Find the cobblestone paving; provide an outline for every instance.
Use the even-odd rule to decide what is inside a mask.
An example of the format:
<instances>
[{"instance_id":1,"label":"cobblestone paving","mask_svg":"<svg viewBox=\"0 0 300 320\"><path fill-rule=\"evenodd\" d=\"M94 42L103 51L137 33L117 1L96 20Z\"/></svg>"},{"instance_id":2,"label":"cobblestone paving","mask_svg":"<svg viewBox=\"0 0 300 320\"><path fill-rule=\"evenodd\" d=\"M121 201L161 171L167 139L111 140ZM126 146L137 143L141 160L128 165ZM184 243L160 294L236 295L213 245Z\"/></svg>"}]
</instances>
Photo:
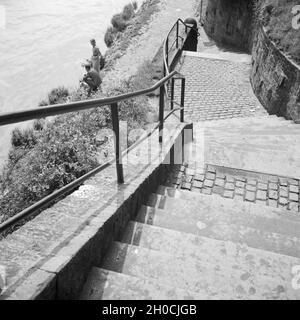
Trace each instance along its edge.
<instances>
[{"instance_id":1,"label":"cobblestone paving","mask_svg":"<svg viewBox=\"0 0 300 320\"><path fill-rule=\"evenodd\" d=\"M267 113L255 96L252 90L249 78L250 67L250 63L235 62L227 60L223 60L204 58L193 56L185 56L178 70L186 77L185 111L187 120L200 121L253 116L266 115ZM180 88L177 84L176 93L180 92Z\"/></svg>"},{"instance_id":2,"label":"cobblestone paving","mask_svg":"<svg viewBox=\"0 0 300 320\"><path fill-rule=\"evenodd\" d=\"M208 195L217 194L225 198L234 199L238 199L262 205L266 205L274 207L283 208L294 211L300 211L299 195L300 189L300 180L264 174L247 171L208 165L203 168L191 168L186 165L176 167L168 180L166 185L178 189L188 190Z\"/></svg>"}]
</instances>

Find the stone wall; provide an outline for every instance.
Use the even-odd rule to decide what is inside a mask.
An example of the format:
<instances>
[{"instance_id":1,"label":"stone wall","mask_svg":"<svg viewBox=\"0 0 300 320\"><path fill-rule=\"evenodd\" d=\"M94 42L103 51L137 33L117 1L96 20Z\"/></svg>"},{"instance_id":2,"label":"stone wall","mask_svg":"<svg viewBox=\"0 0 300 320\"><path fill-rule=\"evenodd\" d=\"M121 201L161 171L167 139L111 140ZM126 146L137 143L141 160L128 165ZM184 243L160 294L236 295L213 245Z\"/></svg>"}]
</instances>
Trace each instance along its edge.
<instances>
[{"instance_id":1,"label":"stone wall","mask_svg":"<svg viewBox=\"0 0 300 320\"><path fill-rule=\"evenodd\" d=\"M251 5L251 1L247 0L209 0L205 6L206 10L204 21L204 26L206 33L216 41L225 45L230 45L243 50L250 51L251 47L252 33L251 26L252 28Z\"/></svg>"},{"instance_id":2,"label":"stone wall","mask_svg":"<svg viewBox=\"0 0 300 320\"><path fill-rule=\"evenodd\" d=\"M224 46L229 45L250 53L252 50L252 64L251 81L254 92L262 104L269 113L284 117L293 120L300 124L300 68L281 52L269 38L262 27L256 26L254 29L252 10L252 1L248 0L203 0L207 2L204 22L204 26L206 33L217 42Z\"/></svg>"},{"instance_id":3,"label":"stone wall","mask_svg":"<svg viewBox=\"0 0 300 320\"><path fill-rule=\"evenodd\" d=\"M251 80L254 91L256 95L270 114L274 114L285 117L287 119L291 119L300 124L300 68L281 52L269 38L263 28L261 28L254 41L252 53L252 66Z\"/></svg>"}]
</instances>

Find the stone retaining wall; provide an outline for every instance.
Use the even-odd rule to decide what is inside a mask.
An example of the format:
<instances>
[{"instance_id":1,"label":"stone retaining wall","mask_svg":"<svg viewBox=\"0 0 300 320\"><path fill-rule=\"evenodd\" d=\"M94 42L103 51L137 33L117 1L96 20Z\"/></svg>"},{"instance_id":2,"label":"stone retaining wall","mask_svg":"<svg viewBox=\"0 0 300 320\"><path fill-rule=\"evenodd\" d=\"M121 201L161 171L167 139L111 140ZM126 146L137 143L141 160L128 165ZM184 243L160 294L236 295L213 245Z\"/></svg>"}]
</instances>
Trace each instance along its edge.
<instances>
[{"instance_id":1,"label":"stone retaining wall","mask_svg":"<svg viewBox=\"0 0 300 320\"><path fill-rule=\"evenodd\" d=\"M252 5L252 1L244 0L209 0L206 9L204 28L208 35L224 46L229 45L248 52L252 52L252 62L251 81L254 92L264 107L269 113L284 117L297 123L300 123L300 67L294 63L282 52L277 47L269 38L263 28L253 28Z\"/></svg>"},{"instance_id":2,"label":"stone retaining wall","mask_svg":"<svg viewBox=\"0 0 300 320\"><path fill-rule=\"evenodd\" d=\"M216 41L224 45L230 45L243 50L250 51L251 47L252 33L252 18L250 14L251 10L251 1L245 0L209 0L206 7L206 11L204 21L204 26L206 33Z\"/></svg>"},{"instance_id":3,"label":"stone retaining wall","mask_svg":"<svg viewBox=\"0 0 300 320\"><path fill-rule=\"evenodd\" d=\"M256 95L270 114L275 114L293 120L297 123L300 123L300 67L291 61L287 56L283 54L269 38L266 33L263 27L262 27L255 38L252 51L252 65L251 80L254 91Z\"/></svg>"}]
</instances>

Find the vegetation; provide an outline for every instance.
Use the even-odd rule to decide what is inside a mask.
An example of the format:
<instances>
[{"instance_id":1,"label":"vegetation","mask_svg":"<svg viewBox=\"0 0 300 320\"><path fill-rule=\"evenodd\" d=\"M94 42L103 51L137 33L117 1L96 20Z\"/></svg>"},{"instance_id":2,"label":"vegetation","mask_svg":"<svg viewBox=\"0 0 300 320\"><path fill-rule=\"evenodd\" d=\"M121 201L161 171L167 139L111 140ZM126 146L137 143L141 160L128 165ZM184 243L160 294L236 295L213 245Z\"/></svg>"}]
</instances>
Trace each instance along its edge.
<instances>
[{"instance_id":1,"label":"vegetation","mask_svg":"<svg viewBox=\"0 0 300 320\"><path fill-rule=\"evenodd\" d=\"M161 0L149 0L144 2L139 10L138 14L134 14L127 22L127 27L123 32L119 32L113 27L109 27L109 28L105 36L106 40L105 41L108 47L105 56L105 71L110 70L116 60L125 53L130 43L132 38L138 35L141 29L147 24L154 13L158 11L158 5ZM136 8L136 6L133 7Z\"/></svg>"},{"instance_id":2,"label":"vegetation","mask_svg":"<svg viewBox=\"0 0 300 320\"><path fill-rule=\"evenodd\" d=\"M31 128L14 130L12 136L12 147L9 153L9 159L0 176L0 209L0 221L3 221L19 212L61 187L86 173L105 161L112 156L113 142L105 130L111 128L111 117L109 108L105 107L86 111L78 112L56 117L49 121L41 120L35 121ZM144 128L147 123L147 117L149 113L153 112L147 98L143 96L119 103L120 119L128 122L128 130L139 128ZM118 88L112 87L106 94L99 92L92 97L111 96L133 91L153 85L153 80L147 75L153 73L151 62L145 62L139 69L136 75L127 80L122 81ZM49 103L54 100L59 103L66 100L66 91L58 88L51 91L48 96ZM75 101L82 98L82 92L77 91L69 94L68 99ZM108 150L112 152L106 152L100 156L102 150Z\"/></svg>"},{"instance_id":3,"label":"vegetation","mask_svg":"<svg viewBox=\"0 0 300 320\"><path fill-rule=\"evenodd\" d=\"M300 63L300 30L295 30L292 26L292 22L293 18L292 9L294 6L299 5L299 0L255 0L255 9L257 20L260 22L266 27L267 33L271 40L275 42L278 47L279 48L293 59L295 62Z\"/></svg>"},{"instance_id":4,"label":"vegetation","mask_svg":"<svg viewBox=\"0 0 300 320\"><path fill-rule=\"evenodd\" d=\"M107 47L110 47L120 32L123 32L126 28L128 24L129 20L133 18L135 13L135 10L137 10L137 5L136 1L133 2L125 6L124 7L122 12L114 15L111 20L111 22L112 26L109 26L106 31L104 38L105 44L106 42Z\"/></svg>"}]
</instances>

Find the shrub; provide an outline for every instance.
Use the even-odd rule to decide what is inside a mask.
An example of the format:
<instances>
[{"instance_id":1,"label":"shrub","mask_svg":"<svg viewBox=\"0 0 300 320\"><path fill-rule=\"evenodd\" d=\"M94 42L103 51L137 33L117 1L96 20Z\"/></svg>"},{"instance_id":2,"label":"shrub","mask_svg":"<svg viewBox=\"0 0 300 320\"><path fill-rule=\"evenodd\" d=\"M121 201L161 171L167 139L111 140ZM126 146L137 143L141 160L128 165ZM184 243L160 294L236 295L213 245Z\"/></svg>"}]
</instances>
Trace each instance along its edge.
<instances>
[{"instance_id":1,"label":"shrub","mask_svg":"<svg viewBox=\"0 0 300 320\"><path fill-rule=\"evenodd\" d=\"M20 147L31 148L37 143L38 136L36 131L34 129L28 128L27 128L23 130L19 128L15 128L12 132L11 138L11 142L12 146L16 147Z\"/></svg>"},{"instance_id":2,"label":"shrub","mask_svg":"<svg viewBox=\"0 0 300 320\"><path fill-rule=\"evenodd\" d=\"M132 5L135 11L136 9L137 11L137 8L138 6L136 1L131 1Z\"/></svg>"},{"instance_id":3,"label":"shrub","mask_svg":"<svg viewBox=\"0 0 300 320\"><path fill-rule=\"evenodd\" d=\"M116 37L118 30L111 26L107 28L104 38L105 43L107 47L111 47L111 46L113 43Z\"/></svg>"},{"instance_id":4,"label":"shrub","mask_svg":"<svg viewBox=\"0 0 300 320\"><path fill-rule=\"evenodd\" d=\"M51 105L56 104L61 102L65 102L65 98L69 96L69 90L62 86L59 87L52 90L51 91L48 95L49 104Z\"/></svg>"},{"instance_id":5,"label":"shrub","mask_svg":"<svg viewBox=\"0 0 300 320\"><path fill-rule=\"evenodd\" d=\"M134 14L134 10L135 10L132 4L129 4L125 6L122 13L122 16L124 20L128 20L132 18Z\"/></svg>"},{"instance_id":6,"label":"shrub","mask_svg":"<svg viewBox=\"0 0 300 320\"><path fill-rule=\"evenodd\" d=\"M126 21L124 19L122 14L116 14L112 17L111 22L112 26L118 31L122 31L125 30L126 26Z\"/></svg>"}]
</instances>

